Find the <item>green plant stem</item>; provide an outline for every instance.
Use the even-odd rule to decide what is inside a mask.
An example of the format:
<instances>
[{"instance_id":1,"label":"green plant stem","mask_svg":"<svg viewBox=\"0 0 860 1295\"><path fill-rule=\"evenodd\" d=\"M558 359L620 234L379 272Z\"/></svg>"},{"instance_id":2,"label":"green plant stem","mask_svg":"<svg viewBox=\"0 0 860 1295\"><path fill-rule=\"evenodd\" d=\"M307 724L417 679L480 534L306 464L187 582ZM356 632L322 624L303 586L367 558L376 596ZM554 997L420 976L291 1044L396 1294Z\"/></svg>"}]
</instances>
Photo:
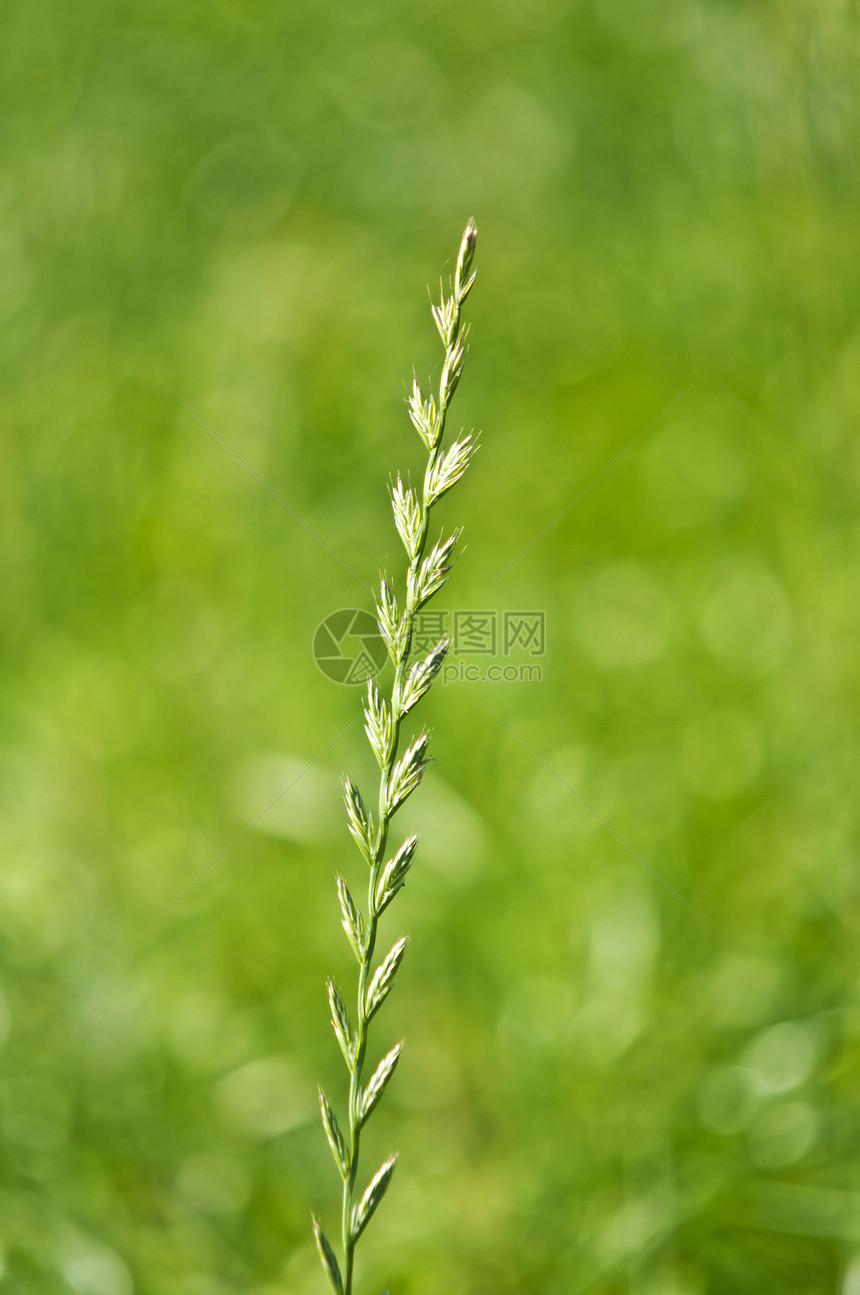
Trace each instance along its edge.
<instances>
[{"instance_id":1,"label":"green plant stem","mask_svg":"<svg viewBox=\"0 0 860 1295\"><path fill-rule=\"evenodd\" d=\"M332 1023L349 1070L348 1132L344 1135L326 1095L320 1090L323 1125L342 1178L342 1274L333 1248L315 1217L314 1229L322 1262L337 1295L353 1295L356 1243L387 1189L397 1157L390 1158L377 1172L357 1206L354 1201L359 1164L362 1126L380 1098L400 1056L400 1043L383 1058L366 1088L362 1088L370 1021L388 994L403 956L406 940L400 939L372 975L380 915L404 884L418 839L413 834L387 864L385 859L392 816L419 784L426 762L427 734L413 741L398 763L402 722L433 682L450 644L444 638L425 659L409 667L416 615L446 580L457 534L439 540L426 558L431 508L463 475L474 449L471 433L443 452L446 418L464 363L464 339L460 330L460 310L476 277L470 271L477 236L471 221L462 239L451 296L432 309L446 351L437 398L425 399L416 380L410 400L410 417L429 452L421 494L404 486L399 476L391 491L395 522L409 557L403 613L384 578L378 615L395 670L390 699L383 699L372 682L368 688L367 731L380 767L377 827L352 779L344 780L350 831L370 867L366 925L341 876L337 879L345 930L359 964L355 1028L351 1024L337 986L329 982Z\"/></svg>"},{"instance_id":2,"label":"green plant stem","mask_svg":"<svg viewBox=\"0 0 860 1295\"><path fill-rule=\"evenodd\" d=\"M349 1172L343 1183L342 1233L345 1262L344 1281L345 1295L352 1295L355 1245L351 1223L352 1204L359 1162L361 1129L358 1118L358 1103L367 1047L369 1022L365 1010L366 990L371 971L379 920L375 904L376 889L387 846L391 815L386 812L387 788L398 754L403 713L395 707L409 663L415 616L417 611L412 594L413 582L407 579L408 594L405 609L406 635L403 655L396 668L390 700L394 732L390 755L381 774L378 807L380 829L368 886L368 923L365 949L360 968L357 1001L357 1041L355 1062L350 1079L349 1104ZM410 572L418 571L426 547L431 507L427 501L427 482L442 450L448 401L440 390L439 435L428 461L421 501L421 522L420 539L415 556L410 563ZM454 334L456 339L459 327L459 307Z\"/></svg>"}]
</instances>

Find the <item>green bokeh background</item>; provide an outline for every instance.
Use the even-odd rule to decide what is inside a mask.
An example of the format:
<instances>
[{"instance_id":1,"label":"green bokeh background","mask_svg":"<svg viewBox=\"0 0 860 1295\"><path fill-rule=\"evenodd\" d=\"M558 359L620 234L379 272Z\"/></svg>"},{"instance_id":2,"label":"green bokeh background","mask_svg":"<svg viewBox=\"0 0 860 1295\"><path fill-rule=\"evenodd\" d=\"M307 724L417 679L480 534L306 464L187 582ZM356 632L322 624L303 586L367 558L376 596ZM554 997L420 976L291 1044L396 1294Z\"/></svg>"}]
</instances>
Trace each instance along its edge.
<instances>
[{"instance_id":1,"label":"green bokeh background","mask_svg":"<svg viewBox=\"0 0 860 1295\"><path fill-rule=\"evenodd\" d=\"M437 759L401 823L424 834L412 881L387 918L386 933L413 935L399 983L374 1032L379 1050L407 1035L403 1062L367 1138L367 1169L400 1148L392 1192L361 1244L360 1295L576 1295L860 1292L856 782L858 599L858 20L848 0L592 0L150 2L14 0L3 8L0 233L2 720L0 1291L34 1295L320 1295L326 1287L309 1234L311 1207L336 1230L338 1183L317 1119L315 1082L343 1100L342 1066L326 1020L325 976L352 977L333 887L336 868L363 883L340 803L340 771L372 782L355 690L330 683L311 658L313 630L335 608L368 607L379 567L402 571L384 483L422 461L403 403L412 370L438 374L439 349L423 288L449 273L467 216L481 228L470 357L453 418L483 431L475 466L443 510L466 544L440 607L546 611L542 680L439 684L423 705Z\"/></svg>"}]
</instances>

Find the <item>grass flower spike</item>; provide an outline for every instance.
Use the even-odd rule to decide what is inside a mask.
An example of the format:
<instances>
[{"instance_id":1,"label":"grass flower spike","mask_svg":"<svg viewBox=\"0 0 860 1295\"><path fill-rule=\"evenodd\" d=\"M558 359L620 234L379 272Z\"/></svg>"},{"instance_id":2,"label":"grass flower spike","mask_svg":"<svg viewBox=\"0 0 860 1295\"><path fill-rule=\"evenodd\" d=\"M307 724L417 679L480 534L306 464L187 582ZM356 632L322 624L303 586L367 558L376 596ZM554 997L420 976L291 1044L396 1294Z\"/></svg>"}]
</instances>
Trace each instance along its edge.
<instances>
[{"instance_id":1,"label":"grass flower spike","mask_svg":"<svg viewBox=\"0 0 860 1295\"><path fill-rule=\"evenodd\" d=\"M341 1260L316 1217L312 1222L322 1263L336 1295L353 1295L356 1245L389 1187L397 1159L391 1156L376 1172L360 1199L356 1200L362 1128L383 1095L395 1071L403 1044L395 1044L365 1081L369 1026L391 990L407 949L407 939L399 938L374 968L380 917L406 882L419 839L411 834L389 854L389 834L393 816L418 787L428 761L428 733L412 739L400 755L401 724L430 688L445 658L450 643L443 638L425 658L411 659L415 615L446 582L458 533L439 538L427 551L431 508L462 478L476 447L471 433L443 448L448 411L465 363L467 330L461 326L461 309L477 277L473 267L477 230L470 220L463 236L449 296L442 287L440 303L431 308L445 351L438 392L425 395L415 379L408 402L409 416L429 454L421 496L398 477L390 492L395 523L408 560L402 611L388 578L382 577L377 609L379 625L395 672L390 698L383 697L373 679L369 681L365 712L365 730L381 771L376 820L350 777L344 783L348 828L369 870L366 911L362 912L341 875L337 880L343 927L359 968L354 1027L339 988L329 980L328 993L332 1024L349 1075L348 1116L342 1127L327 1095L320 1089L321 1120L342 1182Z\"/></svg>"}]
</instances>

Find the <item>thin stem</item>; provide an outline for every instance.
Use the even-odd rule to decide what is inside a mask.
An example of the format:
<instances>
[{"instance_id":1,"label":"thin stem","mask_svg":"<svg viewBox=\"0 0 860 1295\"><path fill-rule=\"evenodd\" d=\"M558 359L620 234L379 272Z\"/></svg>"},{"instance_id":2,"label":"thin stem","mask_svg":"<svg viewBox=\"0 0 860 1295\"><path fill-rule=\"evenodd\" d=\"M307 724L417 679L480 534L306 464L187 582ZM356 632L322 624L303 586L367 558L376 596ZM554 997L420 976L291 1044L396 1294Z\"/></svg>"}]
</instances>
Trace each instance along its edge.
<instances>
[{"instance_id":1,"label":"thin stem","mask_svg":"<svg viewBox=\"0 0 860 1295\"><path fill-rule=\"evenodd\" d=\"M349 1069L348 1138L345 1143L325 1097L321 1094L327 1133L342 1172L342 1239L344 1266L342 1278L330 1245L315 1220L320 1255L336 1291L352 1295L357 1238L386 1189L395 1161L384 1164L356 1210L354 1196L359 1164L362 1121L378 1099L398 1058L400 1045L382 1062L367 1095L362 1088L370 1019L379 1006L398 967L405 941L399 941L371 982L380 913L403 883L417 837L406 842L388 869L409 852L400 875L382 874L392 816L420 779L427 736L411 747L410 769L397 765L402 721L431 682L444 657L448 641L440 643L425 663L409 670L416 614L445 580L453 538L434 550L428 565L436 570L422 572L432 505L463 474L472 449L470 437L450 450L457 463L441 462L447 412L463 367L464 348L460 325L460 310L475 279L469 276L477 231L470 221L463 238L451 297L432 310L445 346L445 358L439 385L438 404L425 402L416 383L410 413L429 450L420 503L410 488L407 521L397 514L406 497L398 477L398 497L393 493L396 520L409 555L404 609L393 637L387 636L395 671L390 697L384 705L390 730L383 745L371 737L381 765L377 829L375 838L359 794L348 780L351 829L370 864L366 929L341 878L345 925L359 961L355 1033L347 1038L350 1027L338 995L335 1026Z\"/></svg>"},{"instance_id":2,"label":"thin stem","mask_svg":"<svg viewBox=\"0 0 860 1295\"><path fill-rule=\"evenodd\" d=\"M350 1162L349 1172L343 1183L342 1232L345 1261L344 1284L345 1295L352 1295L355 1247L351 1221L353 1197L359 1162L361 1129L358 1118L358 1104L366 1052L369 1023L366 1016L366 994L375 947L378 925L375 900L379 871L384 860L391 817L386 811L386 795L391 774L397 759L403 713L394 709L396 698L400 695L409 662L416 609L411 593L413 582L408 580L409 593L404 614L406 627L404 652L396 668L390 700L394 729L391 751L381 775L378 806L380 829L368 886L368 923L365 949L360 968L357 1001L357 1041L355 1059L350 1078L349 1103ZM415 557L410 564L410 572L417 572L424 554L428 532L431 506L427 500L427 479L440 454L443 436L446 404L440 404L440 435L430 455L421 502L421 529Z\"/></svg>"}]
</instances>

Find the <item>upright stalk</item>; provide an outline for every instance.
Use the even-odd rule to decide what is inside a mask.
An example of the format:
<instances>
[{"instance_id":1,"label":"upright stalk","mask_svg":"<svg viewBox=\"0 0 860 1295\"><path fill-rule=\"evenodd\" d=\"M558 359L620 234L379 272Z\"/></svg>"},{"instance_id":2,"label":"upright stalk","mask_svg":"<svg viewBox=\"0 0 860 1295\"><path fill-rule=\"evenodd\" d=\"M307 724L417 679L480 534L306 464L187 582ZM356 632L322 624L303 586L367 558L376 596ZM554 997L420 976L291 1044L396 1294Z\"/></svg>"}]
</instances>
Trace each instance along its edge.
<instances>
[{"instance_id":1,"label":"upright stalk","mask_svg":"<svg viewBox=\"0 0 860 1295\"><path fill-rule=\"evenodd\" d=\"M428 734L415 738L398 760L402 721L432 685L450 646L444 637L424 659L410 661L416 615L448 579L457 532L437 541L426 556L431 508L463 476L476 446L471 434L463 435L445 451L443 444L447 413L463 369L467 329L461 329L461 309L476 277L472 267L478 230L470 220L463 235L450 297L442 289L440 303L431 310L446 351L437 396L425 397L416 379L409 400L409 415L429 454L420 498L398 478L390 491L395 522L409 559L402 614L391 586L383 575L377 609L379 624L395 671L390 698L384 699L371 678L365 708L365 729L381 770L376 823L354 783L347 777L344 784L349 829L370 869L366 921L341 875L337 880L344 929L359 965L355 1030L352 1026L342 996L333 981L327 982L332 1024L349 1072L348 1129L345 1137L330 1102L320 1088L321 1111L325 1131L343 1181L341 1229L343 1272L332 1246L316 1218L312 1222L322 1262L337 1295L353 1295L356 1244L390 1184L397 1156L382 1164L358 1203L354 1203L362 1128L381 1097L400 1057L402 1041L389 1051L363 1087L369 1024L389 992L406 950L406 938L397 941L374 972L373 963L380 917L405 882L419 838L412 834L385 863L390 825L395 813L420 783L427 762Z\"/></svg>"}]
</instances>

